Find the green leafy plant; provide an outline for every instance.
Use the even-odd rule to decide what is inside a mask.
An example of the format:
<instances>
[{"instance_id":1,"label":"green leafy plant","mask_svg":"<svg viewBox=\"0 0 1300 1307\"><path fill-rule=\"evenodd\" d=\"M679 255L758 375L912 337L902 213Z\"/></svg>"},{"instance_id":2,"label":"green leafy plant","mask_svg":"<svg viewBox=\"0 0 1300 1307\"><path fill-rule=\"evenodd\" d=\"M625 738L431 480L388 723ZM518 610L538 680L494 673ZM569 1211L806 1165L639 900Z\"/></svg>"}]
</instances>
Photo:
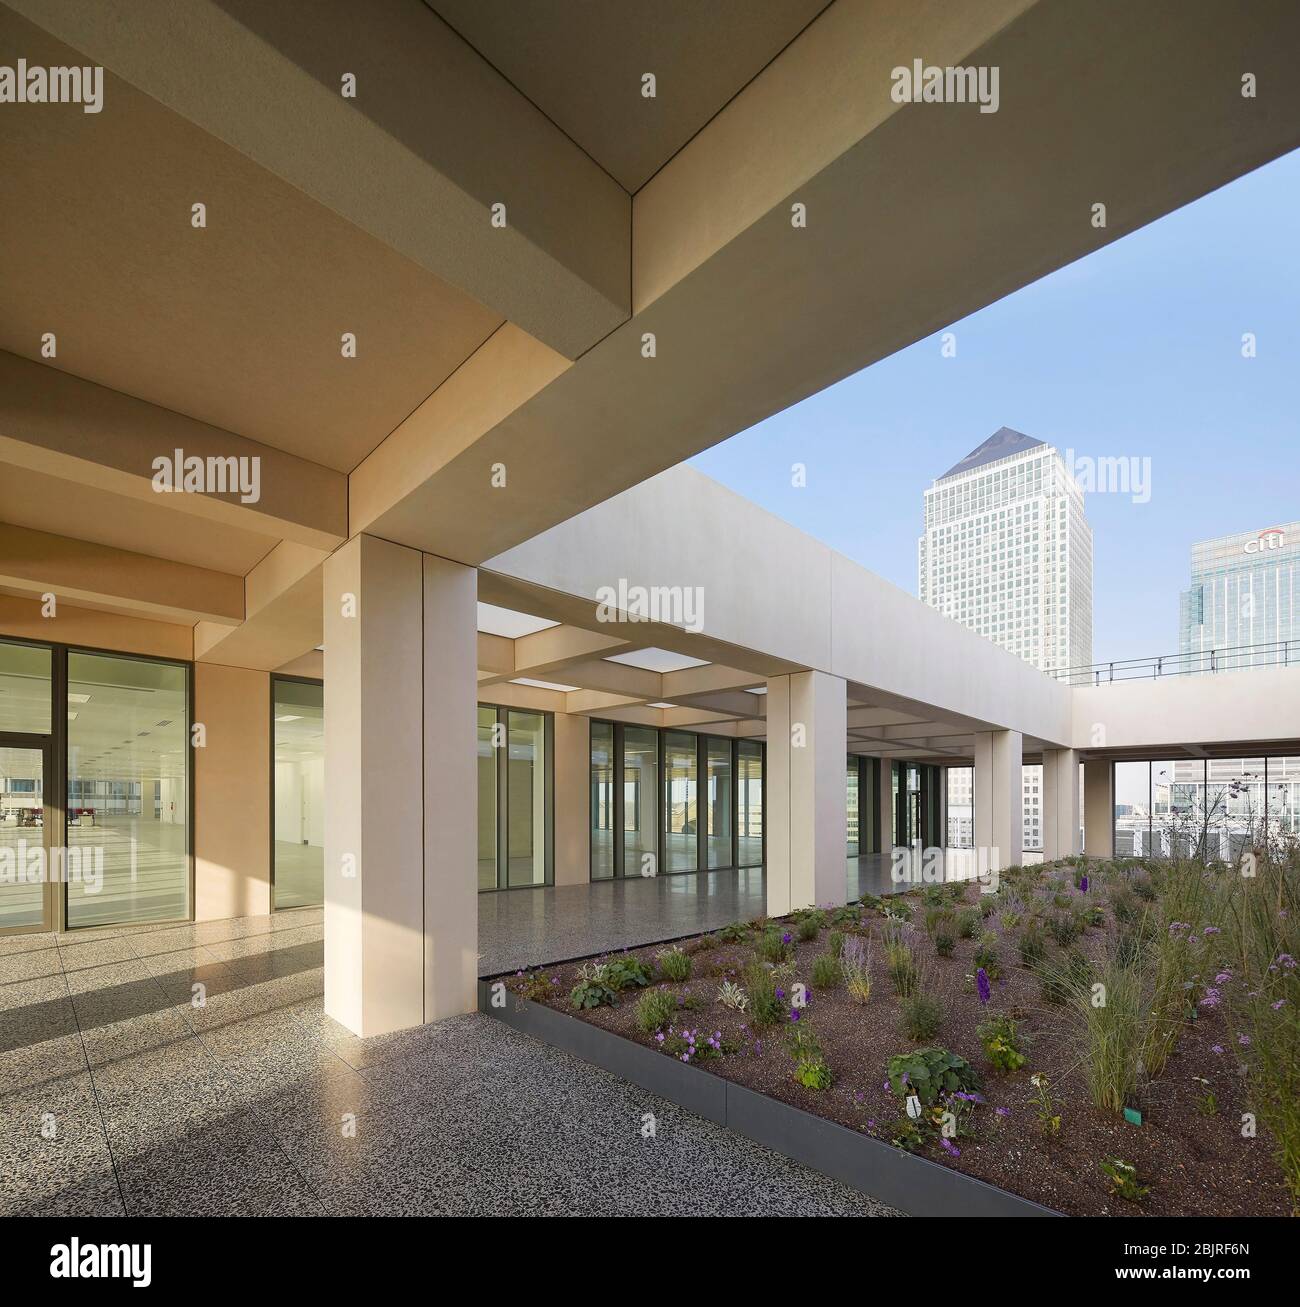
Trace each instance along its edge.
<instances>
[{"instance_id":1,"label":"green leafy plant","mask_svg":"<svg viewBox=\"0 0 1300 1307\"><path fill-rule=\"evenodd\" d=\"M674 996L665 990L652 989L644 992L638 998L634 1012L636 1024L643 1033L652 1034L666 1026L676 1012L677 1005Z\"/></svg>"},{"instance_id":2,"label":"green leafy plant","mask_svg":"<svg viewBox=\"0 0 1300 1307\"><path fill-rule=\"evenodd\" d=\"M756 958L743 969L741 982L749 999L749 1022L755 1029L762 1029L773 1025L780 1020L784 1010L783 1001L776 996L776 979L772 971Z\"/></svg>"},{"instance_id":3,"label":"green leafy plant","mask_svg":"<svg viewBox=\"0 0 1300 1307\"><path fill-rule=\"evenodd\" d=\"M982 935L974 953L972 965L977 969L982 968L990 980L997 980L1001 974L997 935L990 932Z\"/></svg>"},{"instance_id":4,"label":"green leafy plant","mask_svg":"<svg viewBox=\"0 0 1300 1307\"><path fill-rule=\"evenodd\" d=\"M843 977L839 959L829 953L821 955L814 959L812 970L812 984L819 989L831 989L838 985Z\"/></svg>"},{"instance_id":5,"label":"green leafy plant","mask_svg":"<svg viewBox=\"0 0 1300 1307\"><path fill-rule=\"evenodd\" d=\"M970 939L975 938L979 931L982 919L979 909L973 908L966 908L957 917L957 931L959 936L964 939Z\"/></svg>"},{"instance_id":6,"label":"green leafy plant","mask_svg":"<svg viewBox=\"0 0 1300 1307\"><path fill-rule=\"evenodd\" d=\"M785 932L778 928L769 928L759 935L755 944L755 950L762 959L774 964L784 961L791 953L790 943L784 939Z\"/></svg>"},{"instance_id":7,"label":"green leafy plant","mask_svg":"<svg viewBox=\"0 0 1300 1307\"><path fill-rule=\"evenodd\" d=\"M729 1009L744 1013L749 1005L749 998L745 988L728 979L722 982L717 995L717 1001Z\"/></svg>"},{"instance_id":8,"label":"green leafy plant","mask_svg":"<svg viewBox=\"0 0 1300 1307\"><path fill-rule=\"evenodd\" d=\"M981 918L985 919L992 915L997 909L997 896L994 894L982 894L980 899L978 908Z\"/></svg>"},{"instance_id":9,"label":"green leafy plant","mask_svg":"<svg viewBox=\"0 0 1300 1307\"><path fill-rule=\"evenodd\" d=\"M832 930L828 937L827 946L827 951L832 957L837 959L841 956L846 938L845 932L837 930Z\"/></svg>"},{"instance_id":10,"label":"green leafy plant","mask_svg":"<svg viewBox=\"0 0 1300 1307\"><path fill-rule=\"evenodd\" d=\"M938 1033L944 1014L943 1006L937 998L919 989L900 1002L900 1019L903 1030L908 1038L919 1042L931 1039Z\"/></svg>"},{"instance_id":11,"label":"green leafy plant","mask_svg":"<svg viewBox=\"0 0 1300 1307\"><path fill-rule=\"evenodd\" d=\"M792 1023L789 1040L791 1054L795 1061L795 1079L806 1088L823 1091L831 1087L833 1078L820 1045L806 1016Z\"/></svg>"},{"instance_id":12,"label":"green leafy plant","mask_svg":"<svg viewBox=\"0 0 1300 1307\"><path fill-rule=\"evenodd\" d=\"M604 1005L615 1005L617 1001L617 991L607 980L607 965L587 963L579 969L577 982L570 992L570 1001L572 1006L580 1010L591 1009Z\"/></svg>"},{"instance_id":13,"label":"green leafy plant","mask_svg":"<svg viewBox=\"0 0 1300 1307\"><path fill-rule=\"evenodd\" d=\"M913 915L911 905L904 899L899 896L892 896L881 901L881 909L886 917L899 922L910 923Z\"/></svg>"},{"instance_id":14,"label":"green leafy plant","mask_svg":"<svg viewBox=\"0 0 1300 1307\"><path fill-rule=\"evenodd\" d=\"M797 921L796 926L797 937L802 942L809 942L816 939L821 928L821 924L817 918L812 916L807 916Z\"/></svg>"},{"instance_id":15,"label":"green leafy plant","mask_svg":"<svg viewBox=\"0 0 1300 1307\"><path fill-rule=\"evenodd\" d=\"M923 1106L937 1102L941 1094L953 1094L959 1092L977 1092L983 1087L981 1078L965 1059L941 1047L931 1047L893 1056L886 1067L891 1090L902 1100L914 1092Z\"/></svg>"},{"instance_id":16,"label":"green leafy plant","mask_svg":"<svg viewBox=\"0 0 1300 1307\"><path fill-rule=\"evenodd\" d=\"M673 945L656 953L656 959L663 974L669 980L675 982L684 982L690 978L692 970L692 958L677 945Z\"/></svg>"},{"instance_id":17,"label":"green leafy plant","mask_svg":"<svg viewBox=\"0 0 1300 1307\"><path fill-rule=\"evenodd\" d=\"M934 936L933 942L936 953L940 956L946 957L951 956L954 951L956 941L954 936L949 933L940 932Z\"/></svg>"},{"instance_id":18,"label":"green leafy plant","mask_svg":"<svg viewBox=\"0 0 1300 1307\"><path fill-rule=\"evenodd\" d=\"M977 1036L980 1040L985 1054L993 1068L998 1074L1008 1074L1017 1070L1024 1065L1026 1059L1019 1046L1016 1034L1016 1023L1007 1015L997 1015L982 1023L976 1029Z\"/></svg>"},{"instance_id":19,"label":"green leafy plant","mask_svg":"<svg viewBox=\"0 0 1300 1307\"><path fill-rule=\"evenodd\" d=\"M1055 941L1062 949L1067 948L1074 942L1078 933L1077 923L1072 915L1062 912L1053 915L1049 921L1049 929Z\"/></svg>"},{"instance_id":20,"label":"green leafy plant","mask_svg":"<svg viewBox=\"0 0 1300 1307\"><path fill-rule=\"evenodd\" d=\"M735 922L724 926L715 933L715 937L719 942L731 944L741 943L748 939L751 932L750 923Z\"/></svg>"},{"instance_id":21,"label":"green leafy plant","mask_svg":"<svg viewBox=\"0 0 1300 1307\"><path fill-rule=\"evenodd\" d=\"M1040 983L1040 991L1044 1002L1055 1005L1061 1005L1070 1001L1071 997L1090 987L1092 980L1091 963L1078 949L1072 949L1055 959L1045 959L1036 966L1035 971Z\"/></svg>"},{"instance_id":22,"label":"green leafy plant","mask_svg":"<svg viewBox=\"0 0 1300 1307\"><path fill-rule=\"evenodd\" d=\"M1051 1087L1047 1077L1041 1073L1035 1073L1031 1078L1030 1082L1034 1092L1033 1102L1037 1113L1040 1130L1044 1135L1054 1136L1059 1133L1061 1125L1061 1117L1050 1091Z\"/></svg>"},{"instance_id":23,"label":"green leafy plant","mask_svg":"<svg viewBox=\"0 0 1300 1307\"><path fill-rule=\"evenodd\" d=\"M1110 1182L1110 1193L1131 1202L1138 1203L1143 1202L1149 1194L1151 1188L1140 1183L1135 1166L1117 1158L1102 1160L1099 1164L1100 1169Z\"/></svg>"},{"instance_id":24,"label":"green leafy plant","mask_svg":"<svg viewBox=\"0 0 1300 1307\"><path fill-rule=\"evenodd\" d=\"M830 919L833 926L855 928L861 924L861 909L858 905L850 904L835 909Z\"/></svg>"},{"instance_id":25,"label":"green leafy plant","mask_svg":"<svg viewBox=\"0 0 1300 1307\"><path fill-rule=\"evenodd\" d=\"M606 965L606 982L618 991L634 987L643 988L650 985L653 979L650 969L638 959L627 955L612 958Z\"/></svg>"},{"instance_id":26,"label":"green leafy plant","mask_svg":"<svg viewBox=\"0 0 1300 1307\"><path fill-rule=\"evenodd\" d=\"M1158 897L1158 890L1150 877L1145 875L1133 877L1130 882L1130 886L1134 894L1140 899L1148 903L1154 903Z\"/></svg>"},{"instance_id":27,"label":"green leafy plant","mask_svg":"<svg viewBox=\"0 0 1300 1307\"><path fill-rule=\"evenodd\" d=\"M914 992L919 980L919 969L912 949L909 943L899 935L886 940L886 967L897 994L904 998Z\"/></svg>"},{"instance_id":28,"label":"green leafy plant","mask_svg":"<svg viewBox=\"0 0 1300 1307\"><path fill-rule=\"evenodd\" d=\"M555 987L543 969L539 968L517 978L513 987L516 993L528 1000L536 1002L542 1001L551 996Z\"/></svg>"}]
</instances>

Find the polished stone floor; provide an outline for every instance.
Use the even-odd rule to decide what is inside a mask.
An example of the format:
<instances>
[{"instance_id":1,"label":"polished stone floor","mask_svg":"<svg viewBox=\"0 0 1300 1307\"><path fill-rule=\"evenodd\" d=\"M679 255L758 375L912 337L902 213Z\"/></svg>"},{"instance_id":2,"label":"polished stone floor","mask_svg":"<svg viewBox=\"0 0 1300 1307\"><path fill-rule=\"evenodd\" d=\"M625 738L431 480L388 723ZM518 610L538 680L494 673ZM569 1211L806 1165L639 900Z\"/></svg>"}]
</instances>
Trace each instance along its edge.
<instances>
[{"instance_id":1,"label":"polished stone floor","mask_svg":"<svg viewBox=\"0 0 1300 1307\"><path fill-rule=\"evenodd\" d=\"M563 1214L889 1214L857 1193L484 1016L466 1015L387 1037L359 1040L322 1013L322 914L310 909L231 921L0 938L0 1214ZM643 1113L656 1116L655 1138L642 1138Z\"/></svg>"}]
</instances>

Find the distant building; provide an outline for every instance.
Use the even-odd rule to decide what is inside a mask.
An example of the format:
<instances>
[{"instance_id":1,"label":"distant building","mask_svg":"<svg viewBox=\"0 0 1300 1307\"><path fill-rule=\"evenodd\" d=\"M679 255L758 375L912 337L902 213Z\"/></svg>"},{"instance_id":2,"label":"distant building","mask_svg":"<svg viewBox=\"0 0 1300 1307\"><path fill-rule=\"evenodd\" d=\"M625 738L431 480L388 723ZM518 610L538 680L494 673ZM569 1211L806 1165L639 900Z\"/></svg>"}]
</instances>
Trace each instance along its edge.
<instances>
[{"instance_id":1,"label":"distant building","mask_svg":"<svg viewBox=\"0 0 1300 1307\"><path fill-rule=\"evenodd\" d=\"M1234 669L1268 665L1281 660L1277 649L1219 655L1226 650L1296 641L1296 656L1300 658L1300 521L1224 536L1192 545L1190 587L1180 595L1180 652L1190 670L1203 671Z\"/></svg>"},{"instance_id":2,"label":"distant building","mask_svg":"<svg viewBox=\"0 0 1300 1307\"><path fill-rule=\"evenodd\" d=\"M1054 446L1003 426L924 491L924 532L917 543L920 599L1044 671L1085 666L1092 663L1092 535L1085 516L1083 494ZM968 780L955 769L949 775L948 839L953 846L970 847L972 812ZM1042 768L1024 767L1024 849L1042 849ZM964 803L955 796L966 785Z\"/></svg>"}]
</instances>

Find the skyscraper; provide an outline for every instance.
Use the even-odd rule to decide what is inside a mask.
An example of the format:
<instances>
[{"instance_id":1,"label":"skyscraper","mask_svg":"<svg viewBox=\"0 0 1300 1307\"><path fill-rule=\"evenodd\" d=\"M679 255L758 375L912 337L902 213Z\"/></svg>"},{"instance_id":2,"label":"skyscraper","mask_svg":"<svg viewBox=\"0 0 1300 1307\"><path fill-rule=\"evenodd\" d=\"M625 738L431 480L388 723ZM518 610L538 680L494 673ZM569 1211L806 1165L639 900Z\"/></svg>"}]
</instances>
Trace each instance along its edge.
<instances>
[{"instance_id":1,"label":"skyscraper","mask_svg":"<svg viewBox=\"0 0 1300 1307\"><path fill-rule=\"evenodd\" d=\"M1083 494L1058 451L1044 442L1003 426L924 491L924 531L918 542L919 596L923 601L1045 671L1085 666L1092 662L1092 534L1085 517ZM1042 848L1042 767L1026 766L1023 770L1025 800L1024 849ZM955 827L950 797L950 831Z\"/></svg>"},{"instance_id":2,"label":"skyscraper","mask_svg":"<svg viewBox=\"0 0 1300 1307\"><path fill-rule=\"evenodd\" d=\"M936 480L924 495L925 530L918 544L919 598L1045 671L1086 665L1092 662L1092 534L1085 517L1083 495L1058 451L1041 441L1004 426Z\"/></svg>"},{"instance_id":3,"label":"skyscraper","mask_svg":"<svg viewBox=\"0 0 1300 1307\"><path fill-rule=\"evenodd\" d=\"M1300 521L1220 537L1192 545L1190 587L1180 594L1180 652L1184 669L1198 671L1241 669L1284 661L1279 648L1260 648L1296 641L1295 657L1300 658Z\"/></svg>"}]
</instances>

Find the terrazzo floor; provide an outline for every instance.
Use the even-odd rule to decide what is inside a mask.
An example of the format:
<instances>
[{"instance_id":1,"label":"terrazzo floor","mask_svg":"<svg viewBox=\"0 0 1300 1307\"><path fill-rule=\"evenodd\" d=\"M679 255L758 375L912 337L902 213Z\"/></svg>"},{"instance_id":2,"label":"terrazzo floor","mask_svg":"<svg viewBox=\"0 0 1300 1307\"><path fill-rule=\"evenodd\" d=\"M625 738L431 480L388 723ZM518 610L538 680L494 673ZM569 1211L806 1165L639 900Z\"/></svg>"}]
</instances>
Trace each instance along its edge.
<instances>
[{"instance_id":1,"label":"terrazzo floor","mask_svg":"<svg viewBox=\"0 0 1300 1307\"><path fill-rule=\"evenodd\" d=\"M0 1214L370 1214L889 1215L878 1203L608 1074L479 1015L457 1017L388 1037L359 1040L322 1013L322 913L310 909L232 921L0 938ZM628 918L592 928L635 931L639 901ZM646 1112L655 1115L655 1137L642 1137ZM719 896L720 921L739 914ZM207 1001L193 1005L196 984Z\"/></svg>"}]
</instances>

